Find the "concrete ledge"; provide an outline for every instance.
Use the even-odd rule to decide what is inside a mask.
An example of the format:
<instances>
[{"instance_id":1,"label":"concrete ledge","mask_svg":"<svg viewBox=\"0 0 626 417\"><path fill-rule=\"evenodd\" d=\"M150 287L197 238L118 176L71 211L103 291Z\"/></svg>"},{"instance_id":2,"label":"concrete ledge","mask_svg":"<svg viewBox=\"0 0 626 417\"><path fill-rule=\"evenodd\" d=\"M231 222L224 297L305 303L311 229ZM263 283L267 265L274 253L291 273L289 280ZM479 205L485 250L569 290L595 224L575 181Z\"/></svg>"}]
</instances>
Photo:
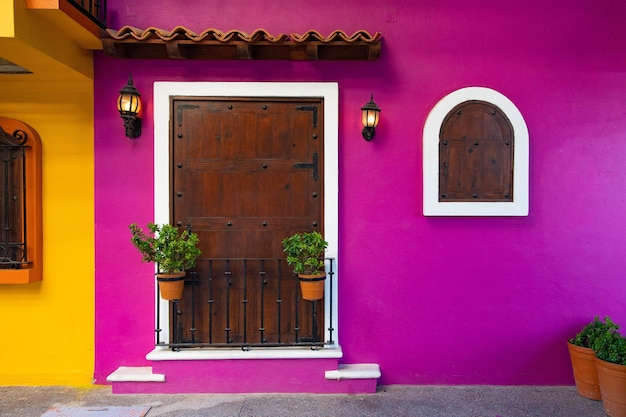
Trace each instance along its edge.
<instances>
[{"instance_id":1,"label":"concrete ledge","mask_svg":"<svg viewBox=\"0 0 626 417\"><path fill-rule=\"evenodd\" d=\"M379 364L343 364L338 366L338 370L330 370L325 372L325 378L331 380L354 379L378 379L381 375Z\"/></svg>"},{"instance_id":2,"label":"concrete ledge","mask_svg":"<svg viewBox=\"0 0 626 417\"><path fill-rule=\"evenodd\" d=\"M152 374L152 367L120 367L108 376L107 376L106 380L110 382L165 382L165 375L161 374Z\"/></svg>"}]
</instances>

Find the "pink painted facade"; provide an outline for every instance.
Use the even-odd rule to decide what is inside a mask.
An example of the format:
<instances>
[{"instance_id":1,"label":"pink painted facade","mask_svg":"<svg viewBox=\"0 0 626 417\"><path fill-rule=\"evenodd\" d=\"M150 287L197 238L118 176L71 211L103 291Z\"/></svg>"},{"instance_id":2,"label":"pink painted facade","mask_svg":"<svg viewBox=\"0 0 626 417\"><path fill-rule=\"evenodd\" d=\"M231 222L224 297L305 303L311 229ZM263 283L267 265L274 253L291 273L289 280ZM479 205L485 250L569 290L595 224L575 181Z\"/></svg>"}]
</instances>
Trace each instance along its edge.
<instances>
[{"instance_id":1,"label":"pink painted facade","mask_svg":"<svg viewBox=\"0 0 626 417\"><path fill-rule=\"evenodd\" d=\"M379 384L573 384L565 340L596 315L609 316L626 327L626 256L626 213L626 110L626 40L622 28L626 10L624 2L517 1L500 4L484 1L307 1L236 3L207 1L185 2L109 0L110 28L126 26L172 28L180 24L199 33L208 28L251 32L260 27L272 34L364 30L383 33L382 57L376 62L194 61L119 60L97 52L95 63L96 323L95 379L100 383L119 366L150 366L145 356L153 347L154 299L150 265L142 264L129 239L127 224L153 220L153 82L158 81L334 81L339 85L339 311L340 339L344 355L338 363L378 363L382 373ZM422 130L430 109L448 93L467 86L484 86L503 93L518 107L528 126L530 141L530 208L528 217L423 217L422 212ZM117 94L131 72L144 102L142 137L132 141L126 138L114 105ZM359 110L373 92L383 114L374 141L362 140ZM234 360L211 365L214 375L229 375L243 365ZM277 362L278 379L289 372ZM272 384L270 391L289 390ZM191 380L188 391L197 392Z\"/></svg>"}]
</instances>

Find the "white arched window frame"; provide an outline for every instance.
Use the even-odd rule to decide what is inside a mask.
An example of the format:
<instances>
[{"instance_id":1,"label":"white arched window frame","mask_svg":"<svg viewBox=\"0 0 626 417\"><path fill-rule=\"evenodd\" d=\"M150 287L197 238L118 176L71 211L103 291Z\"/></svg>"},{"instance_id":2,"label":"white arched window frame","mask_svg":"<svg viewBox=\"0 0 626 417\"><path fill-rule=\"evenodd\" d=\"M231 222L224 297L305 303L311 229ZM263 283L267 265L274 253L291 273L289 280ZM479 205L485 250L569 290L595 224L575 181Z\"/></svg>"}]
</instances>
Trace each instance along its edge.
<instances>
[{"instance_id":1,"label":"white arched window frame","mask_svg":"<svg viewBox=\"0 0 626 417\"><path fill-rule=\"evenodd\" d=\"M428 216L527 216L529 209L529 140L528 129L520 111L507 97L492 89L481 87L468 87L451 92L435 105L427 117L423 133L423 215ZM439 137L441 127L446 116L453 108L462 103L473 100L482 101L493 104L502 110L511 123L513 128L515 144L513 164L513 202L439 202Z\"/></svg>"}]
</instances>

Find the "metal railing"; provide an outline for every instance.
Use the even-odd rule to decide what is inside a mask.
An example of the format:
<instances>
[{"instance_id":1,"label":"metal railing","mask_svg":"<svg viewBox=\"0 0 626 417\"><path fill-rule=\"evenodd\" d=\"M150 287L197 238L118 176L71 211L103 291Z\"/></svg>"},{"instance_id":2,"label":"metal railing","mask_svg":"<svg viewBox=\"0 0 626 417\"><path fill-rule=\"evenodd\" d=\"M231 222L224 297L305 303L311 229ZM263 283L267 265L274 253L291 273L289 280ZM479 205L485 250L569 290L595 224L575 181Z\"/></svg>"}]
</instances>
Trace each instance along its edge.
<instances>
[{"instance_id":1,"label":"metal railing","mask_svg":"<svg viewBox=\"0 0 626 417\"><path fill-rule=\"evenodd\" d=\"M106 29L106 18L107 0L67 0L69 4L73 6L95 23L103 29Z\"/></svg>"},{"instance_id":2,"label":"metal railing","mask_svg":"<svg viewBox=\"0 0 626 417\"><path fill-rule=\"evenodd\" d=\"M335 274L336 266L334 258L325 258L327 275L325 296L321 301L307 301L302 299L296 277L283 259L268 259L248 258L218 259L200 258L195 269L187 273L183 299L169 302L169 323L162 323L169 329L169 341L162 340L161 299L157 293L156 345L169 347L176 351L184 348L223 347L237 347L247 351L256 347L279 347L304 346L317 349L334 344L335 331L333 324L337 314L334 299Z\"/></svg>"}]
</instances>

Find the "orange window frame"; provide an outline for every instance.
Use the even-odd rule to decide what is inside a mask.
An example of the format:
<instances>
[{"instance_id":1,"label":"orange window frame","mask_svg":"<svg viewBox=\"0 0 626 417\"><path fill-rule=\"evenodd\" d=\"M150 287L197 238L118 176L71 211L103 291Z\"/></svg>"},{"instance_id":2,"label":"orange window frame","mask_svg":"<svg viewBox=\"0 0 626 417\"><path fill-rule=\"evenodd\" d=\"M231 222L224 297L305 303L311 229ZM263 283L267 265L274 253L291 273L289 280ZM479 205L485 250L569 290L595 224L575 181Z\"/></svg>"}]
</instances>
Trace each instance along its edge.
<instances>
[{"instance_id":1,"label":"orange window frame","mask_svg":"<svg viewBox=\"0 0 626 417\"><path fill-rule=\"evenodd\" d=\"M17 130L23 130L28 136L28 147L26 151L26 187L25 200L26 212L25 216L26 224L26 250L28 254L29 264L19 269L0 269L0 284L26 284L43 280L42 266L43 256L42 200L42 149L40 137L36 131L27 124L15 119L0 117L0 125L4 131L10 134Z\"/></svg>"}]
</instances>

